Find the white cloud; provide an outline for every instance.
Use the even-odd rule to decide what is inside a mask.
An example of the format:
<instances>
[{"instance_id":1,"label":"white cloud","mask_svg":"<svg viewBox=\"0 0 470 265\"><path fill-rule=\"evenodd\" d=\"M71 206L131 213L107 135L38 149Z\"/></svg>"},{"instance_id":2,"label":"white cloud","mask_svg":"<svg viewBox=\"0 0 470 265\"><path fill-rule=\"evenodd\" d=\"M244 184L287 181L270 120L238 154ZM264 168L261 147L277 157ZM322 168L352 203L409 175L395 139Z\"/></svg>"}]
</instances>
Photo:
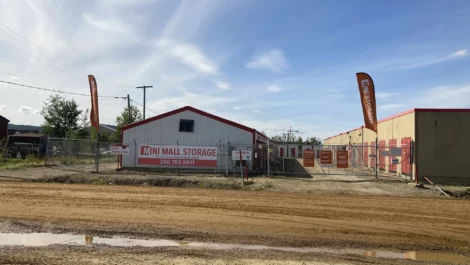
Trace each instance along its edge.
<instances>
[{"instance_id":1,"label":"white cloud","mask_svg":"<svg viewBox=\"0 0 470 265\"><path fill-rule=\"evenodd\" d=\"M403 104L379 104L378 107L379 110L388 110L393 109L404 108L405 105Z\"/></svg>"},{"instance_id":2,"label":"white cloud","mask_svg":"<svg viewBox=\"0 0 470 265\"><path fill-rule=\"evenodd\" d=\"M156 42L157 46L162 49L166 52L173 57L177 59L181 62L197 70L202 73L207 74L213 74L217 73L217 66L197 47L191 44L187 43L180 43L165 39Z\"/></svg>"},{"instance_id":3,"label":"white cloud","mask_svg":"<svg viewBox=\"0 0 470 265\"><path fill-rule=\"evenodd\" d=\"M0 105L0 110L2 110L8 107L6 106L8 105Z\"/></svg>"},{"instance_id":4,"label":"white cloud","mask_svg":"<svg viewBox=\"0 0 470 265\"><path fill-rule=\"evenodd\" d=\"M230 83L223 81L213 81L213 82L218 89L223 90L230 90L231 88L231 87Z\"/></svg>"},{"instance_id":5,"label":"white cloud","mask_svg":"<svg viewBox=\"0 0 470 265\"><path fill-rule=\"evenodd\" d=\"M13 80L18 80L19 78L15 76L11 76L10 79Z\"/></svg>"},{"instance_id":6,"label":"white cloud","mask_svg":"<svg viewBox=\"0 0 470 265\"><path fill-rule=\"evenodd\" d=\"M199 109L204 110L212 109L217 109L217 107L221 107L233 102L236 100L234 97L228 97L214 96L209 94L199 93L193 93L188 91L184 88L178 88L180 94L176 96L168 97L152 102L148 104L149 108L159 112L165 112L186 106L192 106Z\"/></svg>"},{"instance_id":7,"label":"white cloud","mask_svg":"<svg viewBox=\"0 0 470 265\"><path fill-rule=\"evenodd\" d=\"M412 103L418 107L445 108L470 108L470 84L465 86L444 86L428 89L424 91L420 92L420 96Z\"/></svg>"},{"instance_id":8,"label":"white cloud","mask_svg":"<svg viewBox=\"0 0 470 265\"><path fill-rule=\"evenodd\" d=\"M82 14L82 17L86 23L97 29L116 33L123 33L128 34L132 32L132 29L126 24L116 19L108 19L96 18L89 14Z\"/></svg>"},{"instance_id":9,"label":"white cloud","mask_svg":"<svg viewBox=\"0 0 470 265\"><path fill-rule=\"evenodd\" d=\"M286 59L282 50L278 49L273 49L260 54L253 57L253 59L245 65L248 69L264 70L268 70L277 73L283 73L285 69L289 67Z\"/></svg>"},{"instance_id":10,"label":"white cloud","mask_svg":"<svg viewBox=\"0 0 470 265\"><path fill-rule=\"evenodd\" d=\"M377 92L375 95L377 99L388 99L395 96L399 95L399 93L395 92Z\"/></svg>"},{"instance_id":11,"label":"white cloud","mask_svg":"<svg viewBox=\"0 0 470 265\"><path fill-rule=\"evenodd\" d=\"M278 92L282 91L283 89L282 87L275 85L271 85L266 88L267 91L275 93Z\"/></svg>"},{"instance_id":12,"label":"white cloud","mask_svg":"<svg viewBox=\"0 0 470 265\"><path fill-rule=\"evenodd\" d=\"M462 49L464 50L460 50L455 52L448 56L451 58L463 57L467 55L467 49Z\"/></svg>"},{"instance_id":13,"label":"white cloud","mask_svg":"<svg viewBox=\"0 0 470 265\"><path fill-rule=\"evenodd\" d=\"M19 112L22 114L27 115L31 114L35 114L39 112L38 110L34 110L34 109L28 106L21 105L18 109L18 113Z\"/></svg>"},{"instance_id":14,"label":"white cloud","mask_svg":"<svg viewBox=\"0 0 470 265\"><path fill-rule=\"evenodd\" d=\"M256 113L261 113L261 110L258 109L254 109L253 112Z\"/></svg>"},{"instance_id":15,"label":"white cloud","mask_svg":"<svg viewBox=\"0 0 470 265\"><path fill-rule=\"evenodd\" d=\"M410 69L428 66L444 62L461 58L467 56L467 49L464 49L460 50L445 56L439 57L420 59L414 60L414 62L412 62L399 66L398 69Z\"/></svg>"}]
</instances>

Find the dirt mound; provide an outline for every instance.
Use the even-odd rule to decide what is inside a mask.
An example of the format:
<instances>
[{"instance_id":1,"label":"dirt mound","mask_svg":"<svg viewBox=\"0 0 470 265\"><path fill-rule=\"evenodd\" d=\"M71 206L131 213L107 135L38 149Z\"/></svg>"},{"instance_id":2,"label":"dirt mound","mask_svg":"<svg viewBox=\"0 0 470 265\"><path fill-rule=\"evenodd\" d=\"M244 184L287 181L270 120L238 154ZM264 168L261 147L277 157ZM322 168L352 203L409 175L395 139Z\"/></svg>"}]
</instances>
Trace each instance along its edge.
<instances>
[{"instance_id":1,"label":"dirt mound","mask_svg":"<svg viewBox=\"0 0 470 265\"><path fill-rule=\"evenodd\" d=\"M240 189L242 186L235 181L217 181L214 176L214 181L202 180L194 180L182 178L158 176L131 178L123 176L110 176L95 174L73 174L71 175L56 176L33 180L33 182L59 183L76 184L110 185L119 185L142 186L176 187L199 188L231 189Z\"/></svg>"}]
</instances>

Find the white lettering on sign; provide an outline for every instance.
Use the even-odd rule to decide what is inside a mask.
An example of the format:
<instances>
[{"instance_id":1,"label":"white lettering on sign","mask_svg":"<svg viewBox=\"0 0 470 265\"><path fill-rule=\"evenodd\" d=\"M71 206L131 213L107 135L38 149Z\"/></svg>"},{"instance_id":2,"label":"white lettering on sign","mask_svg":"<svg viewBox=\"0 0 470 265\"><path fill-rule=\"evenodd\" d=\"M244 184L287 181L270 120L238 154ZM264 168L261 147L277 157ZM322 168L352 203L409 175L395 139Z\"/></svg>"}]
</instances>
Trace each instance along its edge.
<instances>
[{"instance_id":1,"label":"white lettering on sign","mask_svg":"<svg viewBox=\"0 0 470 265\"><path fill-rule=\"evenodd\" d=\"M361 83L364 94L365 104L368 118L370 122L370 124L375 124L374 120L374 116L371 104L371 101L369 93L369 80L367 79L363 79L365 80L361 80Z\"/></svg>"},{"instance_id":2,"label":"white lettering on sign","mask_svg":"<svg viewBox=\"0 0 470 265\"><path fill-rule=\"evenodd\" d=\"M241 160L240 159L240 153L241 151L242 160L251 160L252 155L252 151L250 150L233 150L232 153L232 160L237 161Z\"/></svg>"},{"instance_id":3,"label":"white lettering on sign","mask_svg":"<svg viewBox=\"0 0 470 265\"><path fill-rule=\"evenodd\" d=\"M209 146L178 146L156 145L139 145L138 164L153 165L181 166L210 167L215 167L217 164L217 147Z\"/></svg>"}]
</instances>

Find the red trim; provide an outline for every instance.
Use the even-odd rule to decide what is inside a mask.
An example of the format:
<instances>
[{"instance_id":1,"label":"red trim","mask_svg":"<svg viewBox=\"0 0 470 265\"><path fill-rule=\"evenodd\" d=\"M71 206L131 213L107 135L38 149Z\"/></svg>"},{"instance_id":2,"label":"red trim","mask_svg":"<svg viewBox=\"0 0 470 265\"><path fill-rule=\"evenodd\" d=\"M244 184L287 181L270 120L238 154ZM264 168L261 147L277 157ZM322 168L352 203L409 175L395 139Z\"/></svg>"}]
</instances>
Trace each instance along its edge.
<instances>
[{"instance_id":1,"label":"red trim","mask_svg":"<svg viewBox=\"0 0 470 265\"><path fill-rule=\"evenodd\" d=\"M416 109L410 109L412 110L408 110L391 116L380 120L379 119L378 123L381 123L392 119L406 115L412 113L414 113Z\"/></svg>"},{"instance_id":2,"label":"red trim","mask_svg":"<svg viewBox=\"0 0 470 265\"><path fill-rule=\"evenodd\" d=\"M122 129L122 131L135 127L155 121L160 119L180 113L186 111L191 111L193 112L201 115L218 121L232 126L249 132L253 133L256 131L253 129L243 125L214 115L203 111L192 107L190 106L186 106L179 109L178 109L153 117L125 126Z\"/></svg>"},{"instance_id":3,"label":"red trim","mask_svg":"<svg viewBox=\"0 0 470 265\"><path fill-rule=\"evenodd\" d=\"M470 109L446 109L426 108L414 108L394 115L380 120L379 119L378 124L392 119L412 113L417 112L434 112L453 113L461 113L461 112L465 113L470 112ZM365 126L361 126L361 127L341 133L335 135L327 138L323 140L327 140L347 133L353 131L363 128Z\"/></svg>"},{"instance_id":4,"label":"red trim","mask_svg":"<svg viewBox=\"0 0 470 265\"><path fill-rule=\"evenodd\" d=\"M446 112L455 113L462 112L467 113L465 112L470 112L470 110L469 108L465 109L441 109L423 108L418 108L414 110L417 112Z\"/></svg>"},{"instance_id":5,"label":"red trim","mask_svg":"<svg viewBox=\"0 0 470 265\"><path fill-rule=\"evenodd\" d=\"M329 137L325 139L324 140L324 141L334 137L349 133L350 132L360 129L364 128L364 126L360 126L360 127L347 131L340 133L334 136Z\"/></svg>"}]
</instances>

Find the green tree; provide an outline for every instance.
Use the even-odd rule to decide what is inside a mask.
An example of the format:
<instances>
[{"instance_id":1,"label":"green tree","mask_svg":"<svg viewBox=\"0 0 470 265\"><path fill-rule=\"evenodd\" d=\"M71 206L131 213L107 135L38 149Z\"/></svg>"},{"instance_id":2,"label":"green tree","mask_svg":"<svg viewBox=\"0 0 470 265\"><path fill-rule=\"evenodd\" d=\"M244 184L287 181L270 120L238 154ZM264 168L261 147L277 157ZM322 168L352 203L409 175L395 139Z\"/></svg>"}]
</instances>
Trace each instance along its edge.
<instances>
[{"instance_id":1,"label":"green tree","mask_svg":"<svg viewBox=\"0 0 470 265\"><path fill-rule=\"evenodd\" d=\"M322 143L320 138L315 137L311 137L310 139L309 137L309 143L312 145L321 145Z\"/></svg>"},{"instance_id":2,"label":"green tree","mask_svg":"<svg viewBox=\"0 0 470 265\"><path fill-rule=\"evenodd\" d=\"M81 113L79 120L78 127L77 131L72 131L67 137L74 139L85 139L89 138L90 134L90 129L89 131L90 126L90 122L88 119L89 115L89 111L88 109Z\"/></svg>"},{"instance_id":3,"label":"green tree","mask_svg":"<svg viewBox=\"0 0 470 265\"><path fill-rule=\"evenodd\" d=\"M129 115L128 107L125 107L123 111L121 113L116 119L117 128L116 133L110 140L114 142L118 142L120 141L121 129L125 126L142 120L142 114L140 109L135 106L131 105L130 108L130 118Z\"/></svg>"},{"instance_id":4,"label":"green tree","mask_svg":"<svg viewBox=\"0 0 470 265\"><path fill-rule=\"evenodd\" d=\"M302 147L303 141L302 137L299 136L297 140L298 144L298 148L299 154L302 154Z\"/></svg>"},{"instance_id":5,"label":"green tree","mask_svg":"<svg viewBox=\"0 0 470 265\"><path fill-rule=\"evenodd\" d=\"M42 132L51 136L63 138L68 137L74 136L81 128L79 122L83 120L82 114L82 110L79 110L78 105L73 98L69 100L59 95L51 95L41 110L41 114L44 118L45 122L42 126Z\"/></svg>"}]
</instances>

